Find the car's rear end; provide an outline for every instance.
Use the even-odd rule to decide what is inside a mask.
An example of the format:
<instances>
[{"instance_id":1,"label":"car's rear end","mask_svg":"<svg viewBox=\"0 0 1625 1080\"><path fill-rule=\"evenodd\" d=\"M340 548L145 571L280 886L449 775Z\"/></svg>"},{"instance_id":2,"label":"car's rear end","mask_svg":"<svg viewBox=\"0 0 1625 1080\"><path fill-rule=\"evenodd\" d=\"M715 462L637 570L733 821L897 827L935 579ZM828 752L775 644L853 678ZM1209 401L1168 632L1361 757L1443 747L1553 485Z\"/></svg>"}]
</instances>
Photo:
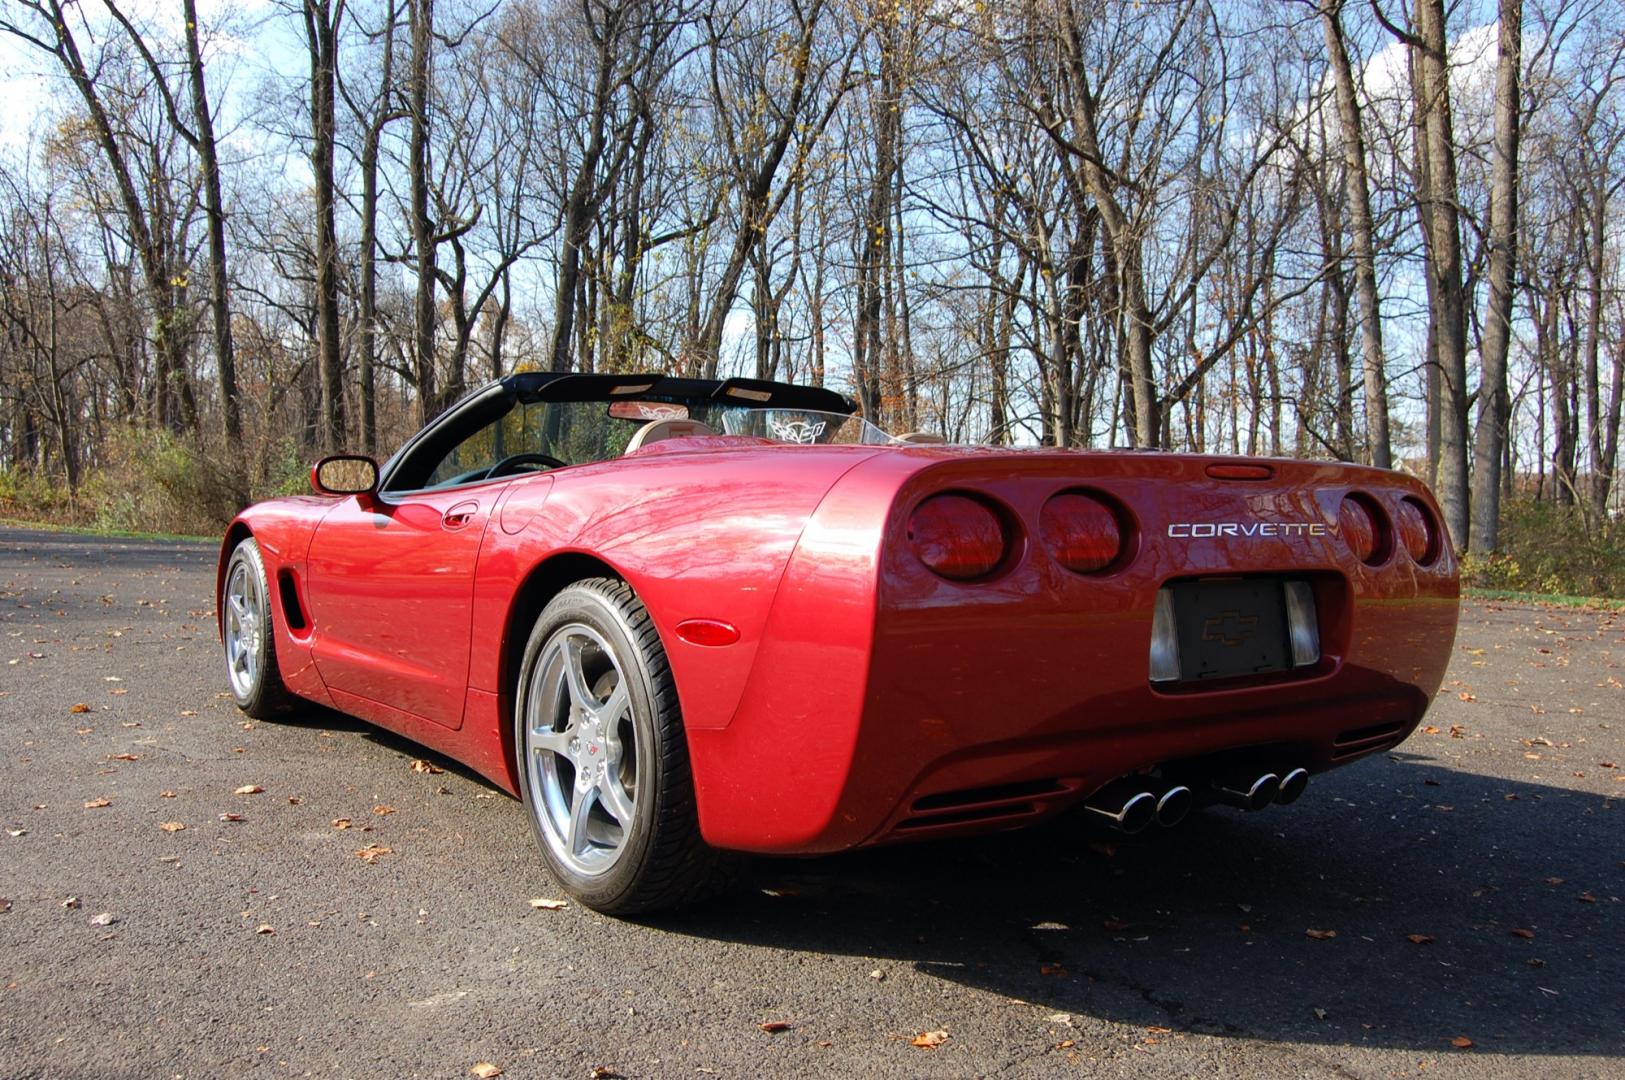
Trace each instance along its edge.
<instances>
[{"instance_id":1,"label":"car's rear end","mask_svg":"<svg viewBox=\"0 0 1625 1080\"><path fill-rule=\"evenodd\" d=\"M713 841L768 850L818 851L1021 824L1083 801L1130 829L1176 820L1192 803L1218 799L1253 808L1299 796L1310 775L1394 746L1411 733L1437 690L1452 646L1457 617L1458 569L1429 492L1403 474L1334 464L1141 453L1022 453L920 449L856 469L826 500L787 572L757 671L729 733L717 733L718 761L751 747L779 788L745 791L755 782L740 776L742 815L714 815L706 830ZM865 506L883 515L878 544L864 533ZM746 820L762 839L743 844Z\"/></svg>"}]
</instances>

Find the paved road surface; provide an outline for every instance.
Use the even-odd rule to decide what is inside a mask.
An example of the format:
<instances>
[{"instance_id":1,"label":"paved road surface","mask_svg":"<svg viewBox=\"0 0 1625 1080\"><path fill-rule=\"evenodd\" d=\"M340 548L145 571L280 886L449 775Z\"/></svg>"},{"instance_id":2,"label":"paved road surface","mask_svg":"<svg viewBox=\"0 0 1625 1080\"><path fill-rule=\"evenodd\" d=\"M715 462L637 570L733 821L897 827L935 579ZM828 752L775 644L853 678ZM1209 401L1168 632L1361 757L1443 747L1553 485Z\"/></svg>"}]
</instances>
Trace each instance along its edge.
<instances>
[{"instance_id":1,"label":"paved road surface","mask_svg":"<svg viewBox=\"0 0 1625 1080\"><path fill-rule=\"evenodd\" d=\"M1251 816L1217 809L1168 834L1107 844L1074 826L819 860L762 862L754 886L706 909L647 923L616 921L577 907L533 911L531 897L555 897L517 804L466 772L404 741L315 708L286 723L248 723L226 699L212 620L213 548L0 530L0 1077L467 1077L475 1063L495 1063L509 1077L884 1076L971 1077L1625 1076L1625 616L1500 605L1469 604L1445 690L1423 731L1395 752L1317 780L1301 803ZM931 1030L950 1033L937 1050L909 1041ZM354 853L369 846L390 849L369 864Z\"/></svg>"}]
</instances>

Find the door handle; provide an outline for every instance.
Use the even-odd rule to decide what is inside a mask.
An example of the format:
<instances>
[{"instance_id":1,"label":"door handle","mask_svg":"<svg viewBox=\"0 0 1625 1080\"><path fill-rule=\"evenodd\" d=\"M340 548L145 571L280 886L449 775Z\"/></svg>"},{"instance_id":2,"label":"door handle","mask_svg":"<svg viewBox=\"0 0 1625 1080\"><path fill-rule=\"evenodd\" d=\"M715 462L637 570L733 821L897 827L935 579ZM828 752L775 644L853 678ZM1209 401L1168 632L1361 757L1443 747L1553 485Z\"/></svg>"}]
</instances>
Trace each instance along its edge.
<instances>
[{"instance_id":1,"label":"door handle","mask_svg":"<svg viewBox=\"0 0 1625 1080\"><path fill-rule=\"evenodd\" d=\"M467 526L478 510L478 503L470 500L453 506L444 513L442 520L443 527L448 530L457 530Z\"/></svg>"}]
</instances>

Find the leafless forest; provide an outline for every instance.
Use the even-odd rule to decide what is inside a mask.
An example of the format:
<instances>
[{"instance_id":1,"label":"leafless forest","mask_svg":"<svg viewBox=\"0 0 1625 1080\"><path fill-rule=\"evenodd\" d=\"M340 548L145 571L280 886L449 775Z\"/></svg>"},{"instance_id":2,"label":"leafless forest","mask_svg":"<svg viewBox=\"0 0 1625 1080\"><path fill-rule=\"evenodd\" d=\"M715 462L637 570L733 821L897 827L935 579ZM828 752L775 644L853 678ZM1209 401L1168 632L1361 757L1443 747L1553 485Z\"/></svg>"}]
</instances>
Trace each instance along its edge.
<instances>
[{"instance_id":1,"label":"leafless forest","mask_svg":"<svg viewBox=\"0 0 1625 1080\"><path fill-rule=\"evenodd\" d=\"M32 124L0 153L0 475L79 494L131 446L193 456L224 480L225 503L276 488L325 448L387 451L471 386L512 369L647 370L808 380L847 389L882 426L940 431L954 440L1319 456L1408 467L1432 480L1459 548L1496 550L1504 498L1539 499L1604 529L1617 475L1625 369L1625 0L1267 1L947 0L274 0L246 7L181 0L0 0L0 36L45 90Z\"/></svg>"}]
</instances>

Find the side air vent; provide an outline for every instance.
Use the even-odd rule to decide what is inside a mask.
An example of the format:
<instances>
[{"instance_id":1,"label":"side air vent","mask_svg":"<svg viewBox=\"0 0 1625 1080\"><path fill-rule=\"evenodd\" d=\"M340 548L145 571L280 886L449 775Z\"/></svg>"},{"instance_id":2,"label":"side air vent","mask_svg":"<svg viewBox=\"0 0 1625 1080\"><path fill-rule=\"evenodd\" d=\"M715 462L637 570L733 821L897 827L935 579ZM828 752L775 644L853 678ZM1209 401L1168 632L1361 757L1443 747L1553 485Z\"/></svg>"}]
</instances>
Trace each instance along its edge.
<instances>
[{"instance_id":1,"label":"side air vent","mask_svg":"<svg viewBox=\"0 0 1625 1080\"><path fill-rule=\"evenodd\" d=\"M308 618L301 602L297 585L293 572L288 569L280 569L277 576L281 604L288 629L294 633L302 633L309 628Z\"/></svg>"}]
</instances>

